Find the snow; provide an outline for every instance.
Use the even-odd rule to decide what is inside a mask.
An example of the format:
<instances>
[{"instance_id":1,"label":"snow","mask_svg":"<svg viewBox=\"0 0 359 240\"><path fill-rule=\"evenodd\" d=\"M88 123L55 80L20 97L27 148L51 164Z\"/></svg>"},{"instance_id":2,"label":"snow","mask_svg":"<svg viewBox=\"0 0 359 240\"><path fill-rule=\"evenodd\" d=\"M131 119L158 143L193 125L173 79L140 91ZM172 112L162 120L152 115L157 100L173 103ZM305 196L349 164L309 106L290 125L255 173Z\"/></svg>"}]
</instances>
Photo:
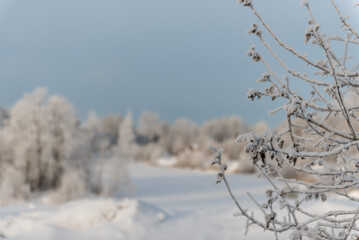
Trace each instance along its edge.
<instances>
[{"instance_id":1,"label":"snow","mask_svg":"<svg viewBox=\"0 0 359 240\"><path fill-rule=\"evenodd\" d=\"M162 158L164 157L158 159L156 162L157 167L158 166L167 167L172 167L176 164L178 163L178 159L179 158L171 156L173 157Z\"/></svg>"},{"instance_id":2,"label":"snow","mask_svg":"<svg viewBox=\"0 0 359 240\"><path fill-rule=\"evenodd\" d=\"M74 236L78 239L110 239L141 239L148 228L152 228L167 218L166 213L151 205L140 201L126 199L122 200L106 199L85 199L54 207L28 210L16 211L6 215L2 214L2 218L0 222L0 227L2 235L10 239L73 239Z\"/></svg>"},{"instance_id":3,"label":"snow","mask_svg":"<svg viewBox=\"0 0 359 240\"><path fill-rule=\"evenodd\" d=\"M128 240L173 239L210 239L257 239L266 237L273 239L274 235L256 228L250 228L248 236L244 236L245 219L232 216L237 211L223 184L214 185L216 173L211 172L204 172L154 167L141 164L130 164L129 169L133 186L132 191L123 198L89 198L75 201L60 205L52 205L36 201L26 204L9 206L0 208L0 237L7 239L35 240L90 239L124 239ZM228 179L241 203L251 209L256 209L246 194L247 190L256 198L262 200L268 185L263 179L257 179L255 175L241 175L229 174ZM340 199L327 204L328 209L334 209L338 207L349 207L341 204ZM309 209L323 209L324 205L320 202L313 201Z\"/></svg>"}]
</instances>

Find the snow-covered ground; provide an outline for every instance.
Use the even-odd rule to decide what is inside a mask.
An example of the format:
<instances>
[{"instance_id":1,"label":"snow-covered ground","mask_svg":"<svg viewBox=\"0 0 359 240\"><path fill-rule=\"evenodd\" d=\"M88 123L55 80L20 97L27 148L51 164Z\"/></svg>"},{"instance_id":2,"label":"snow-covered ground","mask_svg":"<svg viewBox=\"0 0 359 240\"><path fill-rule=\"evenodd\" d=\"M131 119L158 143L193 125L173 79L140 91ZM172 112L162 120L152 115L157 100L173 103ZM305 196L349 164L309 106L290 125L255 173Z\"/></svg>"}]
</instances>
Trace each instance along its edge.
<instances>
[{"instance_id":1,"label":"snow-covered ground","mask_svg":"<svg viewBox=\"0 0 359 240\"><path fill-rule=\"evenodd\" d=\"M263 238L274 239L274 235L255 228L251 229L247 236L243 236L245 220L240 217L232 217L236 210L223 184L215 185L215 173L180 170L153 167L141 164L131 164L129 168L133 185L132 192L128 194L126 198L110 199L97 198L80 200L61 205L52 205L37 203L5 207L0 208L0 236L5 239L38 240L54 239L58 240L69 239L124 239L128 240L151 239L161 240L174 239L209 239L259 239ZM251 192L257 199L263 199L263 194L268 186L264 180L258 179L253 175L229 175L229 180L240 201L247 207L256 209L246 195L247 191ZM329 203L328 208L345 207L334 201ZM311 209L316 209L322 203L312 202Z\"/></svg>"}]
</instances>

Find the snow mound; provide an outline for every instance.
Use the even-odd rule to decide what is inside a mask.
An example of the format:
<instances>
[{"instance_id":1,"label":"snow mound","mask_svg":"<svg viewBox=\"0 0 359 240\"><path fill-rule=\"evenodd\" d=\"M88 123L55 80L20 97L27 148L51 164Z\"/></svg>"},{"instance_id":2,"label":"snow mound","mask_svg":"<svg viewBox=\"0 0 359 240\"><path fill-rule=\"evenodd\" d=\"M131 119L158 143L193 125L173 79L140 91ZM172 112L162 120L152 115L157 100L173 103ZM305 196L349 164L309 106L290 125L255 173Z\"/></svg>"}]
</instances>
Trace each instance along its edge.
<instances>
[{"instance_id":1,"label":"snow mound","mask_svg":"<svg viewBox=\"0 0 359 240\"><path fill-rule=\"evenodd\" d=\"M55 235L67 236L73 236L74 232L79 239L103 239L104 235L95 236L100 232L106 233L106 238L111 239L140 239L148 227L155 227L157 223L165 221L168 217L166 213L154 206L140 201L126 199L121 201L117 201L112 199L87 199L73 202L57 207L42 209L33 209L25 212L9 214L1 217L0 224L0 237L5 237L11 239L39 239L39 233L41 233L40 239L56 239Z\"/></svg>"}]
</instances>

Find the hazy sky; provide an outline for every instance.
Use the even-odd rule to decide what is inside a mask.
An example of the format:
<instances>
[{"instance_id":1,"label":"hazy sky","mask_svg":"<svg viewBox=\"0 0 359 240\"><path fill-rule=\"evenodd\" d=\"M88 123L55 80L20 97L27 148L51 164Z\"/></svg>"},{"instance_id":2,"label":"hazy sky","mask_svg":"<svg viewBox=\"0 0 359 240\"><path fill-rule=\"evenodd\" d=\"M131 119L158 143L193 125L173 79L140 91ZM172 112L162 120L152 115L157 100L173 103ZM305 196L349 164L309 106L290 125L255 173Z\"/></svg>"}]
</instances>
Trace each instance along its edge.
<instances>
[{"instance_id":1,"label":"hazy sky","mask_svg":"<svg viewBox=\"0 0 359 240\"><path fill-rule=\"evenodd\" d=\"M246 34L246 30L255 20L247 8L240 7L235 0L74 0L28 0L24 1L12 0L0 0L0 105L10 106L26 92L30 92L39 86L47 87L49 91L66 97L74 104L80 117L85 118L90 110L95 110L98 114L117 113L123 114L131 108L136 118L144 110L159 112L161 119L172 121L180 117L185 117L199 123L214 118L236 114L244 118L246 122L251 123L267 119L273 127L283 116L267 118L267 110L276 107L266 100L253 103L245 97L249 88L258 86L256 80L264 70L260 65L252 63L245 55L251 44L257 42L255 38ZM254 0L260 11L282 38L305 52L304 43L304 31L308 17L299 1L277 0ZM328 0L314 0L314 11L322 25L330 29L339 25L334 16L334 11ZM350 9L356 1L346 0L343 12L359 15L359 9ZM359 17L350 19L352 23L358 25Z\"/></svg>"}]
</instances>

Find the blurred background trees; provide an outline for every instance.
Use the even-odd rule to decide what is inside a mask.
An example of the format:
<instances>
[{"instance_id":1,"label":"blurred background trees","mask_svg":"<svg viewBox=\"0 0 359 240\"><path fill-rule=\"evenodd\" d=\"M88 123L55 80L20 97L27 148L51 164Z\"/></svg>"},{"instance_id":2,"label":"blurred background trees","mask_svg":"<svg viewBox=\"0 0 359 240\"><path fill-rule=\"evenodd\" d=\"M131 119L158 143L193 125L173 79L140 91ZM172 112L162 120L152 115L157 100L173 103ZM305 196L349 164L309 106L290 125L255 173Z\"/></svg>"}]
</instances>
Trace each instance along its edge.
<instances>
[{"instance_id":1,"label":"blurred background trees","mask_svg":"<svg viewBox=\"0 0 359 240\"><path fill-rule=\"evenodd\" d=\"M34 195L44 194L49 201L65 201L81 197L87 194L94 194L106 196L115 195L120 195L130 187L129 178L126 168L126 164L132 161L140 161L155 165L205 170L212 169L209 160L212 153L208 150L208 146L215 145L224 149L226 158L229 162L229 168L232 172L243 173L254 173L254 168L244 150L244 146L235 142L236 135L253 130L257 133L263 133L269 129L265 122L261 122L253 126L246 125L239 116L224 117L206 122L200 125L184 118L180 118L173 123L162 121L156 112L143 112L136 125L130 110L124 116L113 114L99 116L94 112L90 112L87 118L83 122L79 119L73 106L66 98L55 95L49 95L46 89L39 88L27 94L8 109L0 109L0 165L3 170L0 174L0 201L6 202L12 199L27 199Z\"/></svg>"}]
</instances>

